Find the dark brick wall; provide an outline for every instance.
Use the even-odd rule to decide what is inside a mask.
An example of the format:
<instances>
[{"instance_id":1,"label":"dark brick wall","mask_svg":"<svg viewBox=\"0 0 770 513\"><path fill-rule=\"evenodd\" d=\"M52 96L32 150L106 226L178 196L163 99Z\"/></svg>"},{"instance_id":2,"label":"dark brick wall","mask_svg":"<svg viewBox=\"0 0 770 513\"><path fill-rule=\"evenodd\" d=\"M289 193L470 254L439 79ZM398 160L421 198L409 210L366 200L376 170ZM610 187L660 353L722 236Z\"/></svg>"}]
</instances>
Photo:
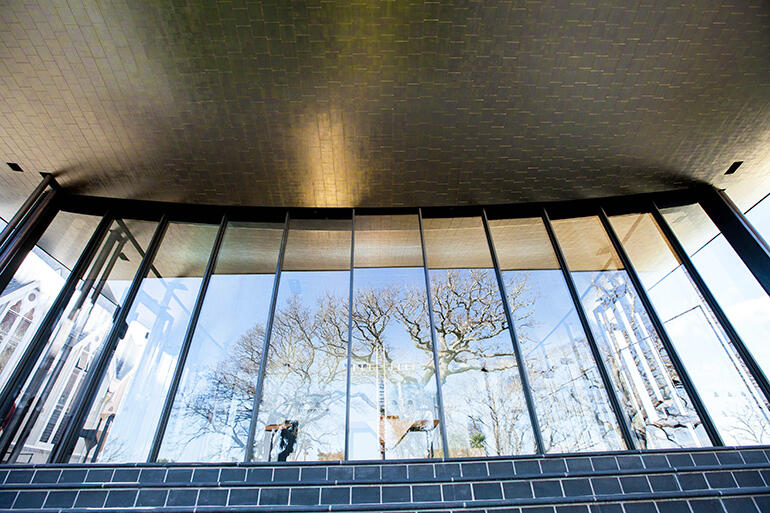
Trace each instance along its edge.
<instances>
[{"instance_id":1,"label":"dark brick wall","mask_svg":"<svg viewBox=\"0 0 770 513\"><path fill-rule=\"evenodd\" d=\"M450 512L455 510L524 513L652 513L689 512L749 513L770 511L770 448L763 448L604 454L417 462L362 463L189 465L76 465L0 466L0 511L122 511L133 507L151 511L408 511Z\"/></svg>"}]
</instances>

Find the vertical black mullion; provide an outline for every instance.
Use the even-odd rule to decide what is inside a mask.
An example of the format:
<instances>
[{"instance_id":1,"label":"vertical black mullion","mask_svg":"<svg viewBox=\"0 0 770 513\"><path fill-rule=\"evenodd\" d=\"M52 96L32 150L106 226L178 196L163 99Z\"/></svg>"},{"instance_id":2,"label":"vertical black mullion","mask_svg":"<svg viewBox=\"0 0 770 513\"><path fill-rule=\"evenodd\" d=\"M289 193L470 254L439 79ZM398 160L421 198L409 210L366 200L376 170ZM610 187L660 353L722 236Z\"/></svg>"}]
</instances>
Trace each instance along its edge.
<instances>
[{"instance_id":1,"label":"vertical black mullion","mask_svg":"<svg viewBox=\"0 0 770 513\"><path fill-rule=\"evenodd\" d=\"M263 345L254 398L252 412L247 439L247 444L244 459L245 463L253 460L253 449L257 419L263 391L263 385L266 368L268 361L268 354L273 323L277 301L284 255L288 236L290 213L286 212L284 226L279 252L270 304Z\"/></svg>"},{"instance_id":2,"label":"vertical black mullion","mask_svg":"<svg viewBox=\"0 0 770 513\"><path fill-rule=\"evenodd\" d=\"M344 460L349 460L349 443L350 421L350 409L351 377L352 347L353 314L354 298L354 262L355 240L355 208L352 212L351 241L350 260L349 301L348 330L347 362L346 377L346 402Z\"/></svg>"},{"instance_id":3,"label":"vertical black mullion","mask_svg":"<svg viewBox=\"0 0 770 513\"><path fill-rule=\"evenodd\" d=\"M433 313L433 306L430 280L423 227L422 210L418 208L418 221L420 233L426 291L426 298L434 363L434 373L436 378L437 392L437 398L439 413L440 432L442 439L444 457L449 457L449 449L442 388L439 364L439 360L437 342L435 331L435 323Z\"/></svg>"},{"instance_id":4,"label":"vertical black mullion","mask_svg":"<svg viewBox=\"0 0 770 513\"><path fill-rule=\"evenodd\" d=\"M186 332L184 340L173 376L156 430L147 462L155 462L158 456L182 375L196 329L209 283L215 267L227 226L227 216L225 213L222 218L207 264Z\"/></svg>"},{"instance_id":5,"label":"vertical black mullion","mask_svg":"<svg viewBox=\"0 0 770 513\"><path fill-rule=\"evenodd\" d=\"M756 231L753 226L724 192L716 189L712 186L705 186L700 189L699 202L703 209L746 265L768 295L770 295L770 249L765 241Z\"/></svg>"},{"instance_id":6,"label":"vertical black mullion","mask_svg":"<svg viewBox=\"0 0 770 513\"><path fill-rule=\"evenodd\" d=\"M49 458L49 463L66 463L75 447L91 402L97 392L102 379L119 340L125 332L124 326L129 312L141 285L148 272L168 226L168 219L165 214L159 222L139 267L127 292L125 300L119 308L112 328L90 370L83 387L79 391L73 403L73 413L67 422L67 426L61 440L56 445Z\"/></svg>"},{"instance_id":7,"label":"vertical black mullion","mask_svg":"<svg viewBox=\"0 0 770 513\"><path fill-rule=\"evenodd\" d=\"M770 401L770 385L767 376L741 338L717 300L713 295L684 248L655 204L652 204L652 213L654 218L673 250L699 291L701 295L712 311L743 360L766 398Z\"/></svg>"},{"instance_id":8,"label":"vertical black mullion","mask_svg":"<svg viewBox=\"0 0 770 513\"><path fill-rule=\"evenodd\" d=\"M542 218L544 223L572 299L598 369L612 407L618 421L621 432L628 449L636 449L636 444L633 437L628 417L623 410L616 390L611 380L608 370L600 352L581 301L559 242L552 227L547 211L542 209Z\"/></svg>"},{"instance_id":9,"label":"vertical black mullion","mask_svg":"<svg viewBox=\"0 0 770 513\"><path fill-rule=\"evenodd\" d=\"M87 243L69 275L64 285L43 319L5 385L2 392L2 401L0 405L0 418L4 418L13 404L27 379L31 374L37 361L42 353L55 326L73 295L79 281L89 266L106 235L113 218L108 213L102 219ZM5 439L9 437L7 429L0 439L0 447L5 446ZM0 448L0 455L6 452Z\"/></svg>"},{"instance_id":10,"label":"vertical black mullion","mask_svg":"<svg viewBox=\"0 0 770 513\"><path fill-rule=\"evenodd\" d=\"M40 199L50 184L54 185L54 178L52 174L46 173L41 181L30 194L8 223L0 233L0 254L5 244L12 236L16 229L22 222Z\"/></svg>"},{"instance_id":11,"label":"vertical black mullion","mask_svg":"<svg viewBox=\"0 0 770 513\"><path fill-rule=\"evenodd\" d=\"M504 281L502 275L496 250L489 226L486 210L482 209L482 219L484 228L492 259L494 269L500 291L502 298L502 302L516 359L523 390L532 428L534 433L538 454L545 454L545 449L544 444L527 373L525 369L520 346L513 321L513 318L508 301L507 293Z\"/></svg>"},{"instance_id":12,"label":"vertical black mullion","mask_svg":"<svg viewBox=\"0 0 770 513\"><path fill-rule=\"evenodd\" d=\"M653 304L650 299L638 274L608 218L603 208L599 208L599 217L615 249L650 320L662 343L694 406L713 445L718 446L724 445L712 419L690 377Z\"/></svg>"}]
</instances>

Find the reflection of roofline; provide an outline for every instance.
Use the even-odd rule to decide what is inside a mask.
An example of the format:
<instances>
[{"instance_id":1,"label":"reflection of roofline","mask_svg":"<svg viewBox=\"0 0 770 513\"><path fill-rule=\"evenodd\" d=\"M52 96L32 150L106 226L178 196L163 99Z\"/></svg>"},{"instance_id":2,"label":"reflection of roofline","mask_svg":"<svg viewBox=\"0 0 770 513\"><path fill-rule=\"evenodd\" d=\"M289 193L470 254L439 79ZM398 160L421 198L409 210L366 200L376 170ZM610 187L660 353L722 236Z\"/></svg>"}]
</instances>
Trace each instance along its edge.
<instances>
[{"instance_id":1,"label":"reflection of roofline","mask_svg":"<svg viewBox=\"0 0 770 513\"><path fill-rule=\"evenodd\" d=\"M11 288L14 283L20 283L13 278L0 296L0 301L2 301L7 297L13 294L18 294L22 291L28 287L33 285L37 287L39 282L36 280L29 281L19 285L14 288Z\"/></svg>"}]
</instances>

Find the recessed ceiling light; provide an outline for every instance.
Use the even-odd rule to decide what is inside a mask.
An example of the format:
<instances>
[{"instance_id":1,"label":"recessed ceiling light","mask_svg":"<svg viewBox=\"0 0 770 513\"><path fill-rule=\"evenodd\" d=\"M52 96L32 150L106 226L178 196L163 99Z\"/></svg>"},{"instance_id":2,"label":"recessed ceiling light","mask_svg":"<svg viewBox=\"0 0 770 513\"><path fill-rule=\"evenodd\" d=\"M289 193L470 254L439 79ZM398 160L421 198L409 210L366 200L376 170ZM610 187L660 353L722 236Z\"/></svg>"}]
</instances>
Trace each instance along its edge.
<instances>
[{"instance_id":1,"label":"recessed ceiling light","mask_svg":"<svg viewBox=\"0 0 770 513\"><path fill-rule=\"evenodd\" d=\"M743 161L736 161L731 165L725 173L725 175L730 175L736 172L738 168L742 165Z\"/></svg>"},{"instance_id":2,"label":"recessed ceiling light","mask_svg":"<svg viewBox=\"0 0 770 513\"><path fill-rule=\"evenodd\" d=\"M10 168L12 170L18 172L23 172L22 168L16 163L12 162L8 162L7 164Z\"/></svg>"}]
</instances>

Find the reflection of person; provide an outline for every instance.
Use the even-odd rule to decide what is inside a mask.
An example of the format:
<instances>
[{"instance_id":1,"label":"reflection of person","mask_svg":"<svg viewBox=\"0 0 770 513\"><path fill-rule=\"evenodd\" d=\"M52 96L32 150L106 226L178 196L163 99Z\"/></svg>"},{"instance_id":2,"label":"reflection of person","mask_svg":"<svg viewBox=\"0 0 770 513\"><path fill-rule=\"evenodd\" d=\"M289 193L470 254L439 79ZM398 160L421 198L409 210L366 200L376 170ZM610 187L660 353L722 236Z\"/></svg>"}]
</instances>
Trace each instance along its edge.
<instances>
[{"instance_id":1,"label":"reflection of person","mask_svg":"<svg viewBox=\"0 0 770 513\"><path fill-rule=\"evenodd\" d=\"M286 420L280 431L280 443L279 447L281 450L278 455L277 460L280 461L286 461L288 455L293 452L295 447L298 427L298 421L292 421Z\"/></svg>"}]
</instances>

